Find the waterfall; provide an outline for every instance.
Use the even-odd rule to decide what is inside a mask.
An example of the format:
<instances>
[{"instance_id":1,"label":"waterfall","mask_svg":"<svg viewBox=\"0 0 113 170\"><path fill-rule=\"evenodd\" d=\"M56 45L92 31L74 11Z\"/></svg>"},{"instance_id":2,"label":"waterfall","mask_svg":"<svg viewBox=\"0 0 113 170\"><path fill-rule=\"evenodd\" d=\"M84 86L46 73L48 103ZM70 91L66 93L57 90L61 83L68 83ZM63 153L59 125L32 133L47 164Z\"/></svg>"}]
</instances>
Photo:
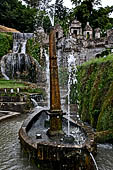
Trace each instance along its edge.
<instances>
[{"instance_id":1,"label":"waterfall","mask_svg":"<svg viewBox=\"0 0 113 170\"><path fill-rule=\"evenodd\" d=\"M94 163L97 170L99 170L96 162L94 158L94 157L90 151L90 155Z\"/></svg>"},{"instance_id":2,"label":"waterfall","mask_svg":"<svg viewBox=\"0 0 113 170\"><path fill-rule=\"evenodd\" d=\"M26 47L27 41L26 39L23 43L22 41L21 52L21 53L25 54L26 52Z\"/></svg>"},{"instance_id":3,"label":"waterfall","mask_svg":"<svg viewBox=\"0 0 113 170\"><path fill-rule=\"evenodd\" d=\"M26 53L26 48L27 40L32 37L33 37L33 33L13 33L13 53L10 53L2 57L1 62L1 70L2 74L6 80L13 79L14 79L15 76L19 78L20 74L25 71L25 73L29 69L31 64L31 60L29 56Z\"/></svg>"},{"instance_id":4,"label":"waterfall","mask_svg":"<svg viewBox=\"0 0 113 170\"><path fill-rule=\"evenodd\" d=\"M33 33L13 33L13 53L21 53L26 54L26 48L27 40L33 37Z\"/></svg>"}]
</instances>

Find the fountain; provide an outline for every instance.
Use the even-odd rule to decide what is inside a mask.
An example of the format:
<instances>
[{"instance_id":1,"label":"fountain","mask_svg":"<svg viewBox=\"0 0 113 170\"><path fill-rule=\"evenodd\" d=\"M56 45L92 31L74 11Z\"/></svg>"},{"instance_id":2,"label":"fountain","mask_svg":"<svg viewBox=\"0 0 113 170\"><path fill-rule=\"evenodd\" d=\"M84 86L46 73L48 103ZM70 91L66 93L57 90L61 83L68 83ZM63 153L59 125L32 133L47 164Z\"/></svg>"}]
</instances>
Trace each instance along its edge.
<instances>
[{"instance_id":1,"label":"fountain","mask_svg":"<svg viewBox=\"0 0 113 170\"><path fill-rule=\"evenodd\" d=\"M92 129L81 122L73 119L71 119L69 111L71 109L68 109L68 115L64 114L62 110L61 111L60 92L59 86L58 69L56 51L56 42L55 40L56 32L54 28L54 21L55 7L56 3L54 4L53 13L51 17L50 11L47 11L49 18L51 22L52 26L49 37L49 57L50 79L50 109L46 108L35 108L34 113L27 118L23 124L19 131L19 135L20 141L23 147L36 161L36 163L43 162L51 162L51 163L55 170L57 164L57 169L70 169L93 170L96 168L95 163L93 158L93 154L96 153L96 145L94 139L94 134ZM48 124L46 123L48 119ZM71 61L71 55L70 58Z\"/></svg>"},{"instance_id":2,"label":"fountain","mask_svg":"<svg viewBox=\"0 0 113 170\"><path fill-rule=\"evenodd\" d=\"M27 40L33 37L35 35L32 33L13 33L13 47L12 52L8 53L8 54L3 56L1 60L0 66L1 68L1 72L3 76L6 80L13 79L23 79L27 81L27 80L32 82L41 81L40 75L41 75L39 70L40 68L40 66L36 59L35 59L27 54L26 53L26 48ZM35 77L36 74L34 73L38 70L39 75Z\"/></svg>"},{"instance_id":3,"label":"fountain","mask_svg":"<svg viewBox=\"0 0 113 170\"><path fill-rule=\"evenodd\" d=\"M89 127L85 125L80 121L75 120L68 117L67 115L63 114L63 111L61 110L60 95L58 75L58 71L56 51L55 36L55 30L56 29L52 28L50 33L49 42L49 50L50 72L50 108L49 110L45 108L39 108L35 109L33 113L26 119L19 131L19 135L20 141L25 150L39 163L41 161L51 161L51 164L54 163L58 165L61 170L65 165L65 169L87 169L85 170L95 169L95 165L91 156L92 155L96 152L96 145L94 139L94 135L93 130ZM47 127L46 125L45 127L45 123L49 115L50 119L50 120ZM68 130L68 118L69 118L70 130Z\"/></svg>"}]
</instances>

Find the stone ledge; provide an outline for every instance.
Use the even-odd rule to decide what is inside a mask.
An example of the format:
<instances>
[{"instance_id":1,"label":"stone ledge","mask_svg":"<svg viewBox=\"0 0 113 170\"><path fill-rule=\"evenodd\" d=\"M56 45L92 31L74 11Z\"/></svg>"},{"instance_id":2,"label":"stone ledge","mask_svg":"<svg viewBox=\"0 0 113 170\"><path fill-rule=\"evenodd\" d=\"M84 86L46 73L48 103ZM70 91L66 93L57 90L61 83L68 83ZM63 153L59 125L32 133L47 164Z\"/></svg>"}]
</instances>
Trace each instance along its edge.
<instances>
[{"instance_id":1,"label":"stone ledge","mask_svg":"<svg viewBox=\"0 0 113 170\"><path fill-rule=\"evenodd\" d=\"M6 119L12 118L12 117L20 115L20 113L18 112L13 112L7 111L8 114L5 115L5 114L0 117L0 122Z\"/></svg>"}]
</instances>

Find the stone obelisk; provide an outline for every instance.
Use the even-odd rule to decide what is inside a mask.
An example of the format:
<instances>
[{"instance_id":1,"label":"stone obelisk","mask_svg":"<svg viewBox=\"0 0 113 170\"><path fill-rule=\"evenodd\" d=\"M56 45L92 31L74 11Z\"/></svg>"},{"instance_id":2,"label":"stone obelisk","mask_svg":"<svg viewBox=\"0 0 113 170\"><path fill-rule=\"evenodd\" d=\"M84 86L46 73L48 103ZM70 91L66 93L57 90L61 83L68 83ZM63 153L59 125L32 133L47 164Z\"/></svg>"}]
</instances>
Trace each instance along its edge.
<instances>
[{"instance_id":1,"label":"stone obelisk","mask_svg":"<svg viewBox=\"0 0 113 170\"><path fill-rule=\"evenodd\" d=\"M62 127L62 115L60 99L59 81L58 76L58 67L57 62L56 49L56 45L55 38L56 32L54 28L52 28L50 32L49 39L49 53L50 69L50 115L49 113L50 117L50 130L49 128L48 133L51 137L52 136L63 134Z\"/></svg>"}]
</instances>

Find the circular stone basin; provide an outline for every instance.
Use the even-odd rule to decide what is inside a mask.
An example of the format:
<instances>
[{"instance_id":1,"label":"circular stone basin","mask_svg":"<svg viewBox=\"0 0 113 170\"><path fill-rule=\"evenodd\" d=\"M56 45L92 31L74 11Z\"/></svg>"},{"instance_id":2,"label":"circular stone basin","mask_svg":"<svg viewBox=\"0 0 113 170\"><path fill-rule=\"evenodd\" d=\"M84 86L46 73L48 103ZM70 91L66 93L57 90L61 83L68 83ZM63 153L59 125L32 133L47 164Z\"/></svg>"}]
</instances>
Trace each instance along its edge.
<instances>
[{"instance_id":1,"label":"circular stone basin","mask_svg":"<svg viewBox=\"0 0 113 170\"><path fill-rule=\"evenodd\" d=\"M48 137L47 132L48 128L49 127L45 126L45 121L47 124L48 116L48 110L44 110L40 109L37 111L36 109L34 113L31 114L31 115L23 124L19 132L19 135L21 143L25 149L29 152L30 152L31 156L38 160L43 161L63 162L67 163L67 167L70 168L70 164L73 168L77 169L81 168L81 170L84 169L95 169L95 167L93 163L93 161L90 155L90 151L93 154L96 150L96 145L94 139L94 134L91 128L87 126L86 126L81 122L76 121L72 119L70 119L70 135L71 136L67 135L67 128L68 130L67 123L67 117L63 115L62 127L63 125L64 136L60 136ZM37 137L37 133L39 137Z\"/></svg>"}]
</instances>

